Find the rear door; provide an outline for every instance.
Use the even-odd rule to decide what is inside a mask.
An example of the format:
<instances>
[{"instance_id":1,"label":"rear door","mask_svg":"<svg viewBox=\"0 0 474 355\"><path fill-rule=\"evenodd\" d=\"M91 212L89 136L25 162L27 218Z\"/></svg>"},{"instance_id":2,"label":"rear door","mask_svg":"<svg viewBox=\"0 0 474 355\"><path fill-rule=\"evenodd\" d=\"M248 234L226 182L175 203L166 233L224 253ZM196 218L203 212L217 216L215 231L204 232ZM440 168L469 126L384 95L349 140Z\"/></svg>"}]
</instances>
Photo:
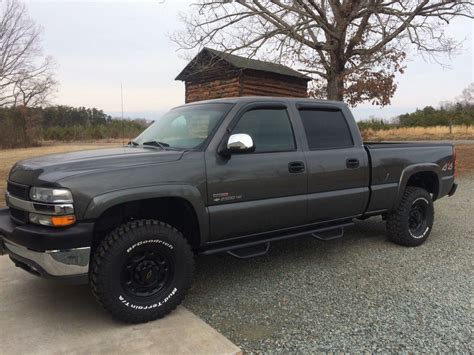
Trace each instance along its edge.
<instances>
[{"instance_id":1,"label":"rear door","mask_svg":"<svg viewBox=\"0 0 474 355\"><path fill-rule=\"evenodd\" d=\"M265 232L300 225L306 222L307 216L306 194L307 190L307 176L301 142L296 139L293 130L293 123L286 105L280 103L250 104L242 109L228 127L229 134L245 133L252 137L256 151L243 154L236 154L224 159L214 150L206 151L206 163L208 187L208 197L211 231L211 239L216 240Z\"/></svg>"},{"instance_id":2,"label":"rear door","mask_svg":"<svg viewBox=\"0 0 474 355\"><path fill-rule=\"evenodd\" d=\"M369 167L367 154L363 146L354 120L347 120L345 115L350 115L349 111L332 105L297 104L297 110L301 119L305 136L305 152L308 174L308 223L353 217L363 214L369 197ZM356 126L351 128L350 124ZM352 133L357 131L357 135Z\"/></svg>"}]
</instances>

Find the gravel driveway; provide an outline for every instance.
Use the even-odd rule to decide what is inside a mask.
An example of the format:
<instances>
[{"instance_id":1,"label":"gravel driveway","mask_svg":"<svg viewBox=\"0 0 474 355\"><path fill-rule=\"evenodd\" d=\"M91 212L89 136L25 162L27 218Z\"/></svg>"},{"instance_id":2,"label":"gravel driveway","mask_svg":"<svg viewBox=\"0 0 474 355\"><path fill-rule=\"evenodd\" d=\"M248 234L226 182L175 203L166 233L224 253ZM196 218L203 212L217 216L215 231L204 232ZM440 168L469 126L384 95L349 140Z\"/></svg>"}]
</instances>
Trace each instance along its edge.
<instances>
[{"instance_id":1,"label":"gravel driveway","mask_svg":"<svg viewBox=\"0 0 474 355\"><path fill-rule=\"evenodd\" d=\"M435 224L432 234L425 244L414 249L394 245L384 239L385 224L379 217L359 222L342 239L324 242L311 238L296 239L275 243L267 256L245 261L226 256L199 257L197 261L197 273L193 287L185 302L186 306L246 351L253 352L269 351L274 352L357 351L402 352L473 352L474 271L474 176L457 179L460 185L455 197L442 199L435 204Z\"/></svg>"}]
</instances>

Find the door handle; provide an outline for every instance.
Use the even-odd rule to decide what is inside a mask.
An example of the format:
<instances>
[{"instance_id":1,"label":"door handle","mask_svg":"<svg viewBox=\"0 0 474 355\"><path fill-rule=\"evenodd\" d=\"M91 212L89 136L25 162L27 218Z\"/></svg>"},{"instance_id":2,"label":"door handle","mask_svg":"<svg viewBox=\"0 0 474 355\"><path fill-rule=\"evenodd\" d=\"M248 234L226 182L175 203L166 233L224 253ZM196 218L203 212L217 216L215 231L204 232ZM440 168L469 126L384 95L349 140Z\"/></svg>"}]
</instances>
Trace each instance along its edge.
<instances>
[{"instance_id":1,"label":"door handle","mask_svg":"<svg viewBox=\"0 0 474 355\"><path fill-rule=\"evenodd\" d=\"M358 159L354 158L351 158L346 160L346 167L350 169L355 169L359 167L360 163Z\"/></svg>"},{"instance_id":2,"label":"door handle","mask_svg":"<svg viewBox=\"0 0 474 355\"><path fill-rule=\"evenodd\" d=\"M290 162L288 165L288 169L290 173L300 173L305 171L305 167L304 162L300 161L293 161L295 162Z\"/></svg>"}]
</instances>

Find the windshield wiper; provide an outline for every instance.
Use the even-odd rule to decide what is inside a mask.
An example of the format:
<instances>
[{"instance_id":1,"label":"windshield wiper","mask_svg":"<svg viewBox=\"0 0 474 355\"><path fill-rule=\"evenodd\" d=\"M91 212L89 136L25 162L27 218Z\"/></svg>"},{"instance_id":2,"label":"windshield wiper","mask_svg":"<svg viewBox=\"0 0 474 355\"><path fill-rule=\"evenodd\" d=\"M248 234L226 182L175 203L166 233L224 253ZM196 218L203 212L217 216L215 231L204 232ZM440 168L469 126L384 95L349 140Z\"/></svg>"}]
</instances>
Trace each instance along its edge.
<instances>
[{"instance_id":1,"label":"windshield wiper","mask_svg":"<svg viewBox=\"0 0 474 355\"><path fill-rule=\"evenodd\" d=\"M131 146L136 146L140 145L136 142L134 141L129 141L127 144L128 146L133 145Z\"/></svg>"},{"instance_id":2,"label":"windshield wiper","mask_svg":"<svg viewBox=\"0 0 474 355\"><path fill-rule=\"evenodd\" d=\"M142 143L142 145L154 146L159 147L163 150L166 150L167 147L171 147L170 146L168 143L156 141L150 141Z\"/></svg>"}]
</instances>

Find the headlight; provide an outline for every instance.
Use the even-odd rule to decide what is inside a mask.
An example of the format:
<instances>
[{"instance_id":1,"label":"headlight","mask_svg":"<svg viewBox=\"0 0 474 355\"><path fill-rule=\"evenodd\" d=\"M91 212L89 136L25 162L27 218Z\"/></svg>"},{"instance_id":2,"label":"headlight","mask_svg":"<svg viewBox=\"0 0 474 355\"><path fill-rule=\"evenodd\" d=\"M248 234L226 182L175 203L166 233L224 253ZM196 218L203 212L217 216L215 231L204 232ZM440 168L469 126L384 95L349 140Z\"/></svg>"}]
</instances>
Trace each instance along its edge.
<instances>
[{"instance_id":1,"label":"headlight","mask_svg":"<svg viewBox=\"0 0 474 355\"><path fill-rule=\"evenodd\" d=\"M73 201L72 195L70 191L66 189L43 188L37 187L32 187L30 190L30 199L36 201L48 203L72 203Z\"/></svg>"}]
</instances>

